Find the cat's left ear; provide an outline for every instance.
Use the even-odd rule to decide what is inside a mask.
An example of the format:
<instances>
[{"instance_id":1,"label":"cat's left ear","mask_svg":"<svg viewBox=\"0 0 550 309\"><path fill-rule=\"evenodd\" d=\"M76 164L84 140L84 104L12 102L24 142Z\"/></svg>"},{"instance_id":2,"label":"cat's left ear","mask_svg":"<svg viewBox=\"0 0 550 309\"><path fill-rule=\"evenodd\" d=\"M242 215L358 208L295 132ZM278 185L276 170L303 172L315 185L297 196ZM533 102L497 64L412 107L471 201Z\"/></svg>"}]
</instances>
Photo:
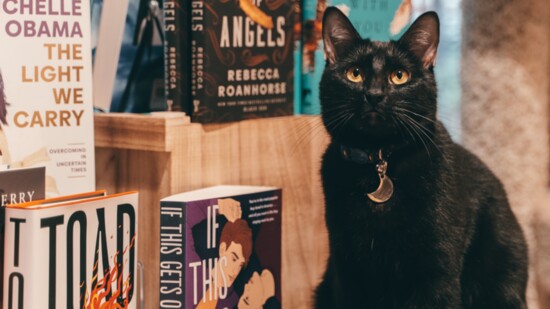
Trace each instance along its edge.
<instances>
[{"instance_id":1,"label":"cat's left ear","mask_svg":"<svg viewBox=\"0 0 550 309\"><path fill-rule=\"evenodd\" d=\"M347 17L336 7L328 7L325 11L323 18L322 29L322 33L325 52L326 57L330 64L334 64L336 60L348 51L353 44L361 40L360 36Z\"/></svg>"},{"instance_id":2,"label":"cat's left ear","mask_svg":"<svg viewBox=\"0 0 550 309\"><path fill-rule=\"evenodd\" d=\"M421 60L425 68L431 68L435 66L437 51L439 40L439 19L437 14L432 11L423 14L417 18L404 35L400 38L398 42L404 45Z\"/></svg>"}]
</instances>

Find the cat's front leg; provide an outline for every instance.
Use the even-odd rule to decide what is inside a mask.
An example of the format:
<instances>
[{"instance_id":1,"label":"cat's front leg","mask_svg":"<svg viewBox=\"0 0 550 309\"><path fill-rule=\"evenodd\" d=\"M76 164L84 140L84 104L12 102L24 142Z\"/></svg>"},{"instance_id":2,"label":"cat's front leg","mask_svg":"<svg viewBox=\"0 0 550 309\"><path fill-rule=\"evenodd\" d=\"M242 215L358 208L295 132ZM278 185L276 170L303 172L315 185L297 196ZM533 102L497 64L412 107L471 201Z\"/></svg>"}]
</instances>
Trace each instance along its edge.
<instances>
[{"instance_id":1,"label":"cat's front leg","mask_svg":"<svg viewBox=\"0 0 550 309\"><path fill-rule=\"evenodd\" d=\"M333 298L333 291L329 288L329 284L330 283L325 280L318 286L315 292L315 296L314 301L313 308L318 309L331 309L336 308Z\"/></svg>"},{"instance_id":2,"label":"cat's front leg","mask_svg":"<svg viewBox=\"0 0 550 309\"><path fill-rule=\"evenodd\" d=\"M318 309L330 309L337 308L335 305L333 292L334 294L333 278L334 274L331 266L330 259L326 270L321 283L317 287L315 291L313 308Z\"/></svg>"}]
</instances>

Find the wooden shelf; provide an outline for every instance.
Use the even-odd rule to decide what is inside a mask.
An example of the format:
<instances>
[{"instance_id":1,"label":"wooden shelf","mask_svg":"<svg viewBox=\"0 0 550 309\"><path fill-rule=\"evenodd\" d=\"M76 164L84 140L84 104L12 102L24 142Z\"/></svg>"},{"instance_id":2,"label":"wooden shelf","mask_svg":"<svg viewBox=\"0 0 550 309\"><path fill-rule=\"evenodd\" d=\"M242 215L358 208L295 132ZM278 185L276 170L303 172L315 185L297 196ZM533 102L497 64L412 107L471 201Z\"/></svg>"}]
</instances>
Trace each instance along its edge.
<instances>
[{"instance_id":1,"label":"wooden shelf","mask_svg":"<svg viewBox=\"0 0 550 309\"><path fill-rule=\"evenodd\" d=\"M327 235L324 220L324 203L319 174L320 161L328 140L319 118L314 116L297 116L261 119L216 125L204 125L192 123L181 113L161 113L146 116L131 114L95 114L96 170L96 187L114 192L138 189L140 194L139 237L139 255L144 264L145 274L145 308L158 308L159 294L159 200L166 196L207 186L223 184L266 185L283 187L282 283L284 308L311 308L312 293L323 273L328 254Z\"/></svg>"}]
</instances>

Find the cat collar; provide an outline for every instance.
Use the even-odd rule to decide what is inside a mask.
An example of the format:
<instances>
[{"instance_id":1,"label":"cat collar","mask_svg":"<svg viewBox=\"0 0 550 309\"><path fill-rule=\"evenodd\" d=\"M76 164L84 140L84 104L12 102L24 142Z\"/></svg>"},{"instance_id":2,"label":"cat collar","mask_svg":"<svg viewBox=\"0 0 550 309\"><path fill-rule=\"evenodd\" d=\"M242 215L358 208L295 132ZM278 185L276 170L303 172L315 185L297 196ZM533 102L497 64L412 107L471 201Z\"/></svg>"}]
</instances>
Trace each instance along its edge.
<instances>
[{"instance_id":1,"label":"cat collar","mask_svg":"<svg viewBox=\"0 0 550 309\"><path fill-rule=\"evenodd\" d=\"M363 150L349 147L342 145L340 147L340 152L343 159L359 164L376 164L382 161L386 161L390 155L387 151L383 153L382 149L374 151Z\"/></svg>"},{"instance_id":2,"label":"cat collar","mask_svg":"<svg viewBox=\"0 0 550 309\"><path fill-rule=\"evenodd\" d=\"M370 201L377 203L385 203L392 197L394 189L393 183L390 178L386 175L388 164L385 157L384 157L382 149L378 149L377 153L364 151L357 149L341 146L341 154L344 159L360 164L372 164L376 163L376 169L379 179L379 185L375 191L367 193L366 195Z\"/></svg>"}]
</instances>

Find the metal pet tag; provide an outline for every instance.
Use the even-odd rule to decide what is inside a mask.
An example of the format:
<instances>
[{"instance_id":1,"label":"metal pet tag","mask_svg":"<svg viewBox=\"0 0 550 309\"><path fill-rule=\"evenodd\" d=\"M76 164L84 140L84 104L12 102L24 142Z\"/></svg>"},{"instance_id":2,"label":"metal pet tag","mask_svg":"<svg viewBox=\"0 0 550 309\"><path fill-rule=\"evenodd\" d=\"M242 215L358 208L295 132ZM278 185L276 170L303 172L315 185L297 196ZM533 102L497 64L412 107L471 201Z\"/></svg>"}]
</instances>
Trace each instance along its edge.
<instances>
[{"instance_id":1,"label":"metal pet tag","mask_svg":"<svg viewBox=\"0 0 550 309\"><path fill-rule=\"evenodd\" d=\"M393 182L391 180L386 174L387 168L387 161L383 160L381 154L380 157L381 161L377 166L377 170L380 182L378 188L374 191L367 194L368 198L372 201L376 203L384 203L388 201L392 197L394 190Z\"/></svg>"}]
</instances>

